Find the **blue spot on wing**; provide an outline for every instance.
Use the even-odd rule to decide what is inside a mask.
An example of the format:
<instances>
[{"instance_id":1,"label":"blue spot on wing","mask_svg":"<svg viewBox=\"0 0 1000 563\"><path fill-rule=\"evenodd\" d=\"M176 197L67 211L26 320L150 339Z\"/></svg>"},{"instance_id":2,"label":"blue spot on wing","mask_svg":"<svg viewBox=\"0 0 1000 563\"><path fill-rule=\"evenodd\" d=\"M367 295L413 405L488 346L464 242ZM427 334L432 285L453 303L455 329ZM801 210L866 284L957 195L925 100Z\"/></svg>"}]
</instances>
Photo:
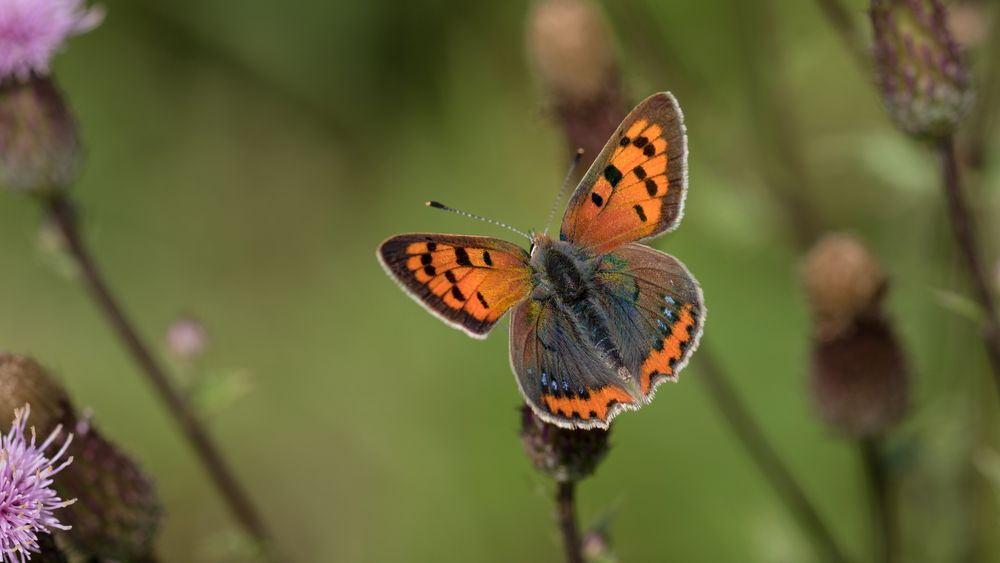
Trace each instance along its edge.
<instances>
[{"instance_id":1,"label":"blue spot on wing","mask_svg":"<svg viewBox=\"0 0 1000 563\"><path fill-rule=\"evenodd\" d=\"M664 300L671 305L676 305L676 301L672 296L668 295L666 295L665 297L664 295Z\"/></svg>"}]
</instances>

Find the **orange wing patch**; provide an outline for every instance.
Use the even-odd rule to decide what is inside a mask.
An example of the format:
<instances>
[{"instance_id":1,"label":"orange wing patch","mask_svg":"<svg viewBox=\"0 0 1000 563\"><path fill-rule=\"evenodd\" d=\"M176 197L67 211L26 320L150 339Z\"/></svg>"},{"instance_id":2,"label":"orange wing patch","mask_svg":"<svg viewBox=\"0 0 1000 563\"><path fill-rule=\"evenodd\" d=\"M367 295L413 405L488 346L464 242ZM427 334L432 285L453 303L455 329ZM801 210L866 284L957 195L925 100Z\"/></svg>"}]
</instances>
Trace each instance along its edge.
<instances>
[{"instance_id":1,"label":"orange wing patch","mask_svg":"<svg viewBox=\"0 0 1000 563\"><path fill-rule=\"evenodd\" d=\"M641 366L640 379L640 387L643 394L648 395L656 380L660 377L676 381L675 364L687 355L688 347L694 336L696 329L696 312L694 308L694 304L688 303L681 308L676 322L671 325L669 332L659 343L659 347L652 350Z\"/></svg>"},{"instance_id":2,"label":"orange wing patch","mask_svg":"<svg viewBox=\"0 0 1000 563\"><path fill-rule=\"evenodd\" d=\"M409 293L429 309L451 324L456 324L472 335L484 335L509 308L526 296L531 286L531 272L526 251L514 245L497 239L446 235L414 234L394 237L383 243L379 250L379 256L388 271L402 283Z\"/></svg>"},{"instance_id":3,"label":"orange wing patch","mask_svg":"<svg viewBox=\"0 0 1000 563\"><path fill-rule=\"evenodd\" d=\"M639 105L625 120L610 140L575 192L563 220L561 235L563 239L573 241L599 252L608 252L625 243L659 234L674 227L680 217L686 185L686 139L680 110L672 96L662 93L650 97Z\"/></svg>"},{"instance_id":4,"label":"orange wing patch","mask_svg":"<svg viewBox=\"0 0 1000 563\"><path fill-rule=\"evenodd\" d=\"M555 415L571 419L578 418L585 421L596 418L606 423L608 414L613 405L634 403L634 398L625 390L616 386L611 385L595 390L587 387L585 393L578 395L566 395L558 396L550 394L543 394L542 397L548 410Z\"/></svg>"}]
</instances>

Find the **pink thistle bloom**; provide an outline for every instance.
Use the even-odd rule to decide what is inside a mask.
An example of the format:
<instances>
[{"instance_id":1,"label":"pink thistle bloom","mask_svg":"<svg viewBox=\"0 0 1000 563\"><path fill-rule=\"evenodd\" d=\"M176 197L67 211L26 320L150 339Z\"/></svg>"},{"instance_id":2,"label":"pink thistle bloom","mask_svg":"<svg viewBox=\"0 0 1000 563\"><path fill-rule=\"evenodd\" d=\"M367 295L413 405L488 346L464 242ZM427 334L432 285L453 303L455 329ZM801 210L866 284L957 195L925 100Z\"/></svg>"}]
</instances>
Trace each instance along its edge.
<instances>
[{"instance_id":1,"label":"pink thistle bloom","mask_svg":"<svg viewBox=\"0 0 1000 563\"><path fill-rule=\"evenodd\" d=\"M85 8L82 0L0 0L0 82L11 76L23 80L28 78L32 72L42 75L48 74L51 59L67 38L90 31L102 21L104 14L101 8Z\"/></svg>"},{"instance_id":2,"label":"pink thistle bloom","mask_svg":"<svg viewBox=\"0 0 1000 563\"><path fill-rule=\"evenodd\" d=\"M51 528L69 530L53 514L54 510L73 504L76 500L63 501L52 488L53 478L73 461L71 457L56 465L65 453L72 440L72 435L68 436L55 455L49 458L44 451L55 442L62 430L58 426L42 444L36 445L35 427L31 428L30 441L26 438L25 429L31 407L16 410L10 432L0 437L0 563L23 563L30 559L31 553L38 553L38 532L49 533Z\"/></svg>"}]
</instances>

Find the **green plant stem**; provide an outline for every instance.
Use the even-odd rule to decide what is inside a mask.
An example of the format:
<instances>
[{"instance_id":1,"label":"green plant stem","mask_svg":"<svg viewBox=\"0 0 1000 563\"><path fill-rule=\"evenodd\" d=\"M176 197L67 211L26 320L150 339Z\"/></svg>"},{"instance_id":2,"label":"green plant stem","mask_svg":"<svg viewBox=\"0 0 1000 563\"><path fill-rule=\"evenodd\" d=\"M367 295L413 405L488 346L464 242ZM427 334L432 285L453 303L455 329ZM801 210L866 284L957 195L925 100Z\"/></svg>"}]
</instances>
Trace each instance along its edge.
<instances>
[{"instance_id":1,"label":"green plant stem","mask_svg":"<svg viewBox=\"0 0 1000 563\"><path fill-rule=\"evenodd\" d=\"M972 284L974 297L981 308L984 316L981 337L992 368L996 389L1000 394L1000 325L998 321L996 300L988 282L980 257L980 253L973 219L963 193L958 162L952 136L940 141L937 147L942 163L942 183L946 198L950 223L958 252Z\"/></svg>"},{"instance_id":2,"label":"green plant stem","mask_svg":"<svg viewBox=\"0 0 1000 563\"><path fill-rule=\"evenodd\" d=\"M694 358L698 366L699 379L706 385L712 399L733 432L764 476L813 543L816 550L823 560L833 563L845 563L847 559L832 534L775 448L768 440L747 407L729 382L728 378L709 349L703 343Z\"/></svg>"},{"instance_id":3,"label":"green plant stem","mask_svg":"<svg viewBox=\"0 0 1000 563\"><path fill-rule=\"evenodd\" d=\"M775 200L782 208L790 235L799 248L808 248L823 233L825 220L821 209L813 201L813 183L803 149L806 144L801 137L794 110L793 98L782 73L784 52L777 42L778 31L774 15L773 0L761 0L753 2L742 0L730 0L729 4L736 19L736 28L742 48L740 53L746 69L745 78L747 99L750 105L751 129L747 144L756 151L756 164L765 183Z\"/></svg>"},{"instance_id":4,"label":"green plant stem","mask_svg":"<svg viewBox=\"0 0 1000 563\"><path fill-rule=\"evenodd\" d=\"M873 528L876 536L874 561L885 563L895 563L898 559L898 532L891 478L881 452L881 440L874 438L862 438L859 443L861 454L869 489Z\"/></svg>"},{"instance_id":5,"label":"green plant stem","mask_svg":"<svg viewBox=\"0 0 1000 563\"><path fill-rule=\"evenodd\" d=\"M163 368L156 360L115 298L83 241L75 208L65 196L59 194L48 202L49 218L60 231L70 254L78 266L85 285L92 298L184 434L208 473L233 515L246 532L258 542L266 554L270 554L270 534L246 492L239 484L217 445L210 436L188 400L174 385ZM273 554L268 559L274 560Z\"/></svg>"},{"instance_id":6,"label":"green plant stem","mask_svg":"<svg viewBox=\"0 0 1000 563\"><path fill-rule=\"evenodd\" d=\"M816 0L819 7L831 26L835 30L854 60L863 71L867 73L870 66L869 51L851 14L839 0Z\"/></svg>"},{"instance_id":7,"label":"green plant stem","mask_svg":"<svg viewBox=\"0 0 1000 563\"><path fill-rule=\"evenodd\" d=\"M558 523L563 540L567 563L583 563L582 546L575 513L575 481L559 481L557 485L556 500Z\"/></svg>"}]
</instances>

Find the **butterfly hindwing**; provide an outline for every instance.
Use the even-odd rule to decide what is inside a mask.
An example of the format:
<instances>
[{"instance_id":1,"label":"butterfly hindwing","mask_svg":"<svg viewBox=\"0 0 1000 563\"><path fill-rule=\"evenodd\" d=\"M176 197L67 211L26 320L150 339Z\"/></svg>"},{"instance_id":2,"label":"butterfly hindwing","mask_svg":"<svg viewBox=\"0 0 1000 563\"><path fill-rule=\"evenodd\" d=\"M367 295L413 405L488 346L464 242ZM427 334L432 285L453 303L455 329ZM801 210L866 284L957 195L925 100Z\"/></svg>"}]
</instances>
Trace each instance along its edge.
<instances>
[{"instance_id":1,"label":"butterfly hindwing","mask_svg":"<svg viewBox=\"0 0 1000 563\"><path fill-rule=\"evenodd\" d=\"M536 414L548 422L570 428L607 428L611 419L622 410L638 408L639 403L616 372L609 368L595 352L579 329L571 314L553 299L540 300L530 299L515 307L511 317L510 334L510 362L523 395Z\"/></svg>"},{"instance_id":2,"label":"butterfly hindwing","mask_svg":"<svg viewBox=\"0 0 1000 563\"><path fill-rule=\"evenodd\" d=\"M380 245L377 255L386 270L399 281L406 291L429 310L449 324L476 338L483 338L507 310L526 297L532 286L532 275L527 252L515 245L495 238L419 233L392 236Z\"/></svg>"},{"instance_id":3,"label":"butterfly hindwing","mask_svg":"<svg viewBox=\"0 0 1000 563\"><path fill-rule=\"evenodd\" d=\"M626 243L655 236L675 228L681 217L687 186L687 144L682 112L674 97L670 93L661 92L646 99L629 114L610 139L574 192L563 218L560 238L599 252L606 252Z\"/></svg>"},{"instance_id":4,"label":"butterfly hindwing","mask_svg":"<svg viewBox=\"0 0 1000 563\"><path fill-rule=\"evenodd\" d=\"M664 381L674 381L698 345L706 315L702 292L697 282L683 264L672 256L640 244L633 243L622 247L605 257L595 279L605 290L599 293L606 303L611 325L618 327L626 361L644 399L650 401L657 386Z\"/></svg>"}]
</instances>

